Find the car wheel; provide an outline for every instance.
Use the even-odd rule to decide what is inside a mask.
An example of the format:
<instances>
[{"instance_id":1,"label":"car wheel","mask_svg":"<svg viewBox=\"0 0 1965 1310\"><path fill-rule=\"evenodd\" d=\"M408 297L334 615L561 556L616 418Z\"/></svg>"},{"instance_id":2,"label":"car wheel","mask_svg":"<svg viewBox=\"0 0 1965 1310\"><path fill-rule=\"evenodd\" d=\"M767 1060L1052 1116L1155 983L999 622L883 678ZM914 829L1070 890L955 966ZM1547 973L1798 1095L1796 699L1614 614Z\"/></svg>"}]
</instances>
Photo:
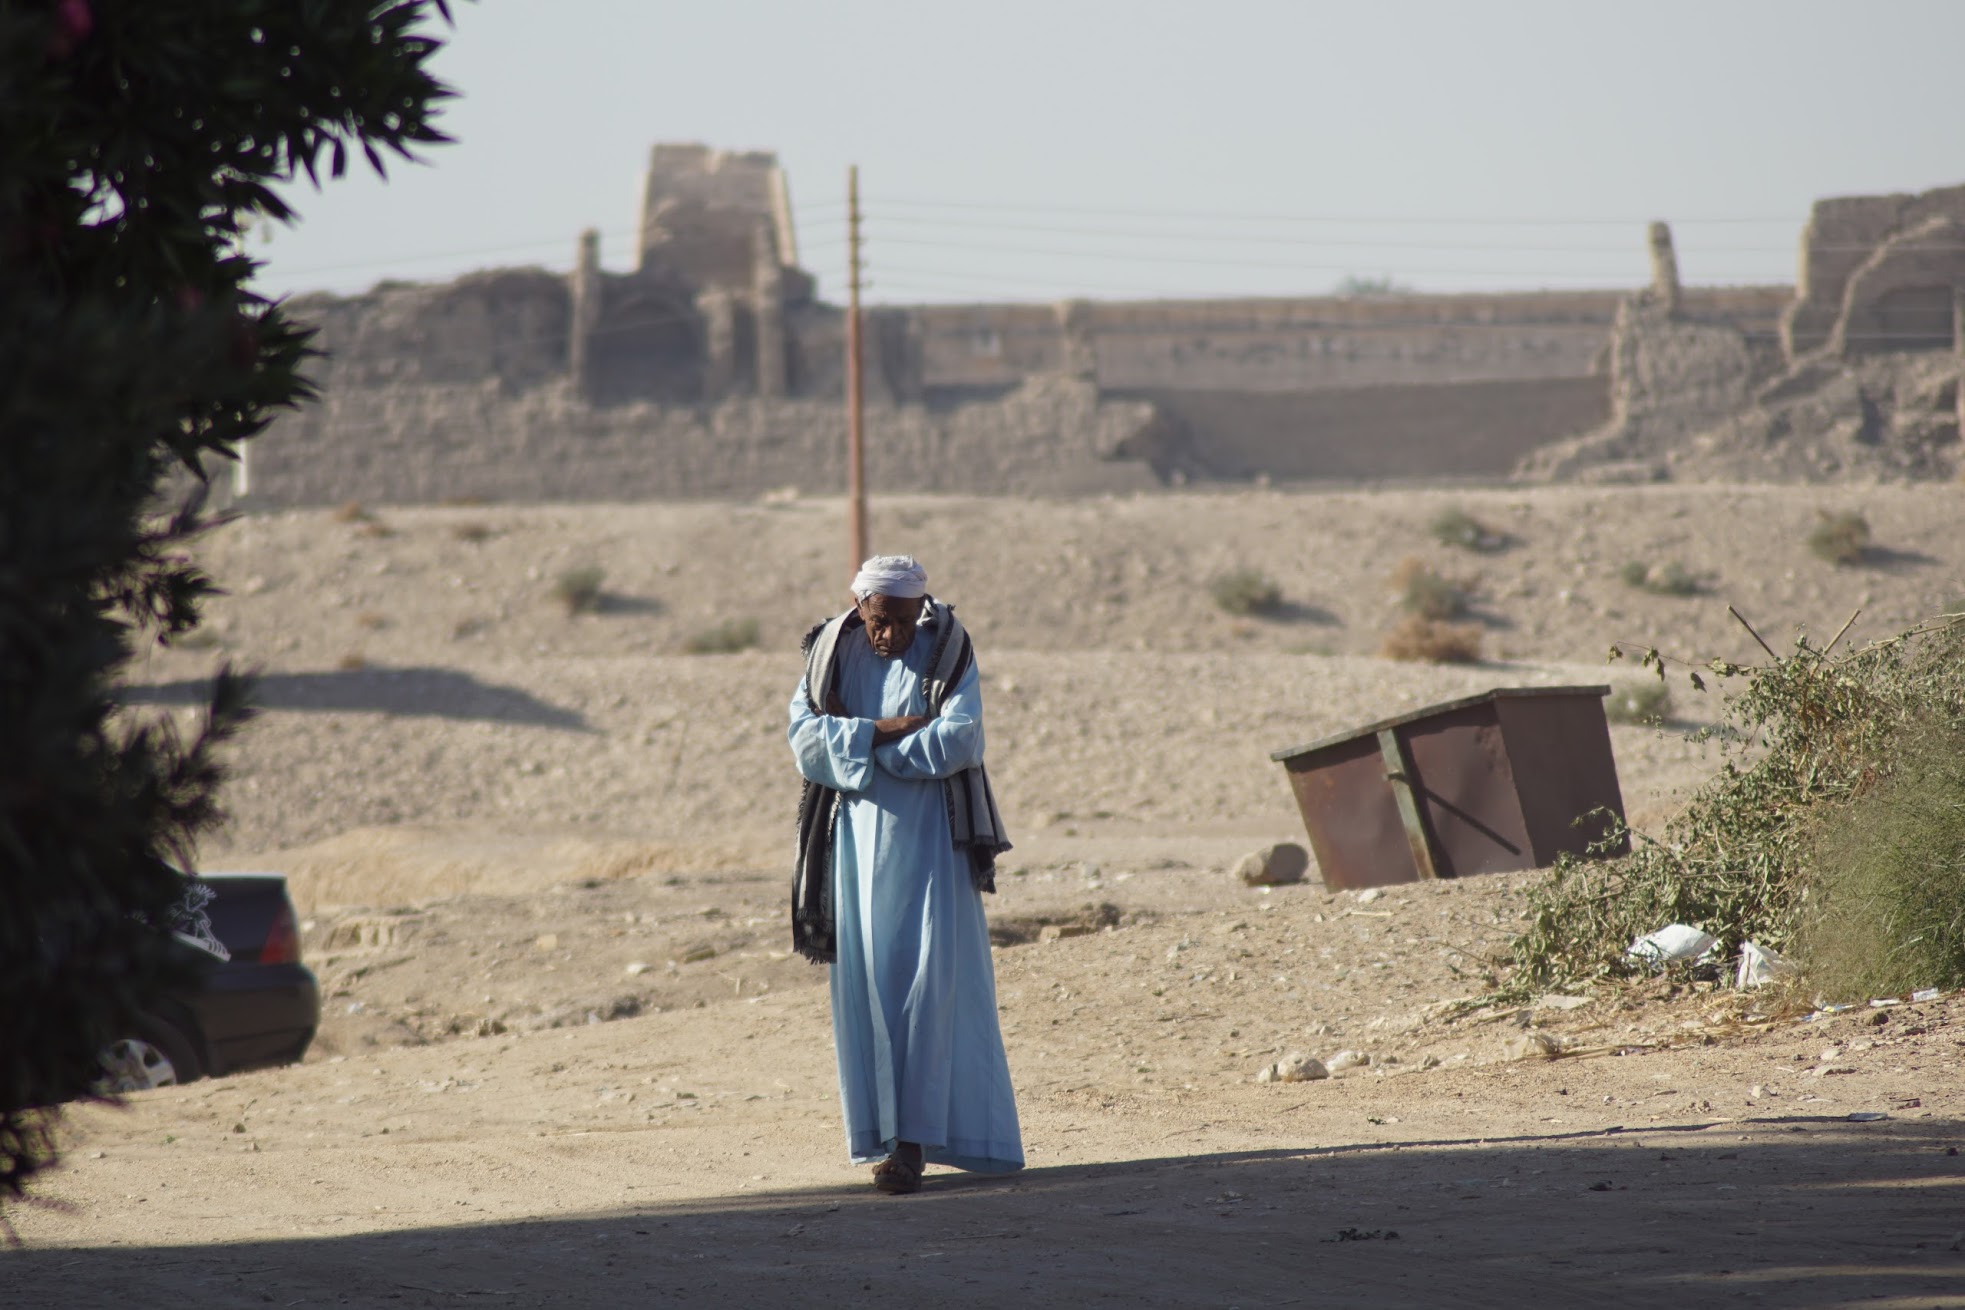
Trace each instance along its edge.
<instances>
[{"instance_id":1,"label":"car wheel","mask_svg":"<svg viewBox=\"0 0 1965 1310\"><path fill-rule=\"evenodd\" d=\"M108 1093L122 1093L146 1090L195 1081L203 1074L191 1043L172 1024L142 1015L132 1026L131 1034L112 1043L102 1055L104 1074L97 1084L97 1090Z\"/></svg>"}]
</instances>

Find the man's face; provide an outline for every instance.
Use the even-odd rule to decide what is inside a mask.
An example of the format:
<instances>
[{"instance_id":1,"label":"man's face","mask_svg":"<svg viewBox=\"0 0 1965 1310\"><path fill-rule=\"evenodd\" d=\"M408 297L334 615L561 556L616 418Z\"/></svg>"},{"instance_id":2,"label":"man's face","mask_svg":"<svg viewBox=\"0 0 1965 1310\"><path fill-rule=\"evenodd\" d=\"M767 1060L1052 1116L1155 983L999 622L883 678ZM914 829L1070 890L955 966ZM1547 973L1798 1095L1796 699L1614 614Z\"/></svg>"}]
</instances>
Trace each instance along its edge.
<instances>
[{"instance_id":1,"label":"man's face","mask_svg":"<svg viewBox=\"0 0 1965 1310\"><path fill-rule=\"evenodd\" d=\"M870 644L876 655L883 659L893 658L905 653L911 647L924 598L904 599L876 594L856 601Z\"/></svg>"}]
</instances>

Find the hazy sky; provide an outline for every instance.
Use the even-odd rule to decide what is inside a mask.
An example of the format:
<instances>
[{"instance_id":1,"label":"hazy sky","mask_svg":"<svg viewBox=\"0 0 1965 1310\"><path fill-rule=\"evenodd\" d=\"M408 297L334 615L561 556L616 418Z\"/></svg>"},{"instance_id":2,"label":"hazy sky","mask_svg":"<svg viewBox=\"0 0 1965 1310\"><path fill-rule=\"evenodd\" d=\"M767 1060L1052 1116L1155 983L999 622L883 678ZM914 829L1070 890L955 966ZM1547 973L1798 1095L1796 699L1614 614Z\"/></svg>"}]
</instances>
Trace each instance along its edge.
<instances>
[{"instance_id":1,"label":"hazy sky","mask_svg":"<svg viewBox=\"0 0 1965 1310\"><path fill-rule=\"evenodd\" d=\"M1349 273L1438 290L1632 285L1645 279L1644 223L1671 220L1687 282L1791 282L1797 235L1815 197L1965 183L1965 0L1644 0L1354 0L1011 0L959 5L937 0L700 0L465 0L438 68L461 91L445 122L459 141L383 184L356 177L293 194L304 222L255 247L267 291L358 290L382 278L439 279L476 266L570 266L579 229L599 227L607 266L628 267L646 151L657 140L776 150L789 172L803 260L829 298L844 294L844 169L860 164L873 300L900 301L1323 293Z\"/></svg>"}]
</instances>

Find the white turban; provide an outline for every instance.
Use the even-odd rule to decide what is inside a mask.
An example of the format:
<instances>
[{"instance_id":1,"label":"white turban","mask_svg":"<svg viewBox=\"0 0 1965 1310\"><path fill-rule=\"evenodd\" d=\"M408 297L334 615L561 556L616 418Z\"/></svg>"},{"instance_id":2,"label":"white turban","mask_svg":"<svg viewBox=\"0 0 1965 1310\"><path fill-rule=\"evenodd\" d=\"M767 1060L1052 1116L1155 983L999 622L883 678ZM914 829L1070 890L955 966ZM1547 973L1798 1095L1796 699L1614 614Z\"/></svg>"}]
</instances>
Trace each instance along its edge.
<instances>
[{"instance_id":1,"label":"white turban","mask_svg":"<svg viewBox=\"0 0 1965 1310\"><path fill-rule=\"evenodd\" d=\"M926 572L912 556L876 556L865 560L850 586L853 596L861 599L877 594L903 599L919 598L927 594Z\"/></svg>"}]
</instances>

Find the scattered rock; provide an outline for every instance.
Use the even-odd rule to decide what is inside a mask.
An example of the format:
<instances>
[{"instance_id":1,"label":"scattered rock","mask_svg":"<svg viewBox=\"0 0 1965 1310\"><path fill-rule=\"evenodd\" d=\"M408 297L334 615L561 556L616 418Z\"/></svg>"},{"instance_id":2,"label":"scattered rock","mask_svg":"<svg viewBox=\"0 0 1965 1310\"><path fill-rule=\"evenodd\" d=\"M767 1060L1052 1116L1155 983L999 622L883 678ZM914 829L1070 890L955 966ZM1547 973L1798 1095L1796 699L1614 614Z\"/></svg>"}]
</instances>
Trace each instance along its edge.
<instances>
[{"instance_id":1,"label":"scattered rock","mask_svg":"<svg viewBox=\"0 0 1965 1310\"><path fill-rule=\"evenodd\" d=\"M1351 1069L1369 1066L1372 1062L1370 1054L1356 1050L1346 1049L1335 1053L1325 1063L1329 1073L1333 1075Z\"/></svg>"},{"instance_id":2,"label":"scattered rock","mask_svg":"<svg viewBox=\"0 0 1965 1310\"><path fill-rule=\"evenodd\" d=\"M1385 894L1381 887L1370 887L1358 893L1357 900L1359 904L1369 904L1381 898Z\"/></svg>"},{"instance_id":3,"label":"scattered rock","mask_svg":"<svg viewBox=\"0 0 1965 1310\"><path fill-rule=\"evenodd\" d=\"M533 944L536 950L549 951L557 949L559 945L559 940L556 933L546 933L536 938Z\"/></svg>"},{"instance_id":4,"label":"scattered rock","mask_svg":"<svg viewBox=\"0 0 1965 1310\"><path fill-rule=\"evenodd\" d=\"M1322 1080L1330 1078L1330 1071L1320 1060L1295 1052L1282 1060L1264 1067L1257 1075L1257 1081L1263 1083L1281 1082L1294 1083Z\"/></svg>"},{"instance_id":5,"label":"scattered rock","mask_svg":"<svg viewBox=\"0 0 1965 1310\"><path fill-rule=\"evenodd\" d=\"M628 964L625 968L626 975L631 977L640 976L651 971L653 966L645 962L637 961Z\"/></svg>"},{"instance_id":6,"label":"scattered rock","mask_svg":"<svg viewBox=\"0 0 1965 1310\"><path fill-rule=\"evenodd\" d=\"M1294 843L1285 842L1270 845L1251 852L1243 857L1234 868L1233 873L1244 884L1250 886L1279 886L1301 882L1308 867L1309 853L1305 848Z\"/></svg>"},{"instance_id":7,"label":"scattered rock","mask_svg":"<svg viewBox=\"0 0 1965 1310\"><path fill-rule=\"evenodd\" d=\"M1042 926L1037 937L1040 942L1054 942L1064 939L1091 935L1098 931L1093 925L1081 923L1053 923Z\"/></svg>"},{"instance_id":8,"label":"scattered rock","mask_svg":"<svg viewBox=\"0 0 1965 1310\"><path fill-rule=\"evenodd\" d=\"M1550 1009L1566 1011L1582 1007L1590 1003L1591 997L1585 996L1550 993L1537 998L1533 1004L1533 1009Z\"/></svg>"},{"instance_id":9,"label":"scattered rock","mask_svg":"<svg viewBox=\"0 0 1965 1310\"><path fill-rule=\"evenodd\" d=\"M1512 1060L1554 1059L1563 1055L1563 1046L1559 1039L1547 1033L1536 1031L1529 1031L1504 1043L1503 1051L1506 1058Z\"/></svg>"},{"instance_id":10,"label":"scattered rock","mask_svg":"<svg viewBox=\"0 0 1965 1310\"><path fill-rule=\"evenodd\" d=\"M712 943L701 943L689 948L679 956L680 962L685 964L699 962L714 958L717 954L717 948Z\"/></svg>"}]
</instances>

